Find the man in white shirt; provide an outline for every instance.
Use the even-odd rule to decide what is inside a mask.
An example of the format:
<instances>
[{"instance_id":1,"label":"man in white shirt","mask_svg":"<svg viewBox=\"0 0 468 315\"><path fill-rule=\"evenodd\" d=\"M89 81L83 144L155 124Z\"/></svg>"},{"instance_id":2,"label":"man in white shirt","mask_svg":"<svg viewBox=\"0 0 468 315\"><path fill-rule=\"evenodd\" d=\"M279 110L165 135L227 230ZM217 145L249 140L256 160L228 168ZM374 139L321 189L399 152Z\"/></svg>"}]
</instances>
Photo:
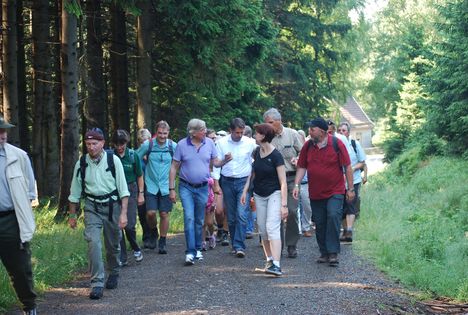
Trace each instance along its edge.
<instances>
[{"instance_id":1,"label":"man in white shirt","mask_svg":"<svg viewBox=\"0 0 468 315\"><path fill-rule=\"evenodd\" d=\"M222 189L227 210L229 231L234 254L240 258L245 257L245 243L248 213L248 206L240 204L240 198L242 194L244 186L251 172L251 156L256 147L255 140L254 140L243 135L245 127L245 122L240 118L234 118L230 124L230 135L222 138L216 142L218 150L218 157L221 158L228 154L232 155L232 160L221 168L220 184Z\"/></svg>"}]
</instances>

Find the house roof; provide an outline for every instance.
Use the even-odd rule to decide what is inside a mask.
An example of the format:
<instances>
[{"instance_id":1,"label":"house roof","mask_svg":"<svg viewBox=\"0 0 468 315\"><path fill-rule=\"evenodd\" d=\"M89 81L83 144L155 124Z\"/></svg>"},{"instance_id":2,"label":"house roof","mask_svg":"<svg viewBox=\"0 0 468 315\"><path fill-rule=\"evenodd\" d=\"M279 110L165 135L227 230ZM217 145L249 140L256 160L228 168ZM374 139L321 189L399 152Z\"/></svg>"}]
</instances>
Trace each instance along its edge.
<instances>
[{"instance_id":1,"label":"house roof","mask_svg":"<svg viewBox=\"0 0 468 315\"><path fill-rule=\"evenodd\" d=\"M340 107L340 112L343 119L349 123L354 127L368 127L373 128L374 124L367 115L362 108L355 99L354 97L350 96L344 105Z\"/></svg>"}]
</instances>

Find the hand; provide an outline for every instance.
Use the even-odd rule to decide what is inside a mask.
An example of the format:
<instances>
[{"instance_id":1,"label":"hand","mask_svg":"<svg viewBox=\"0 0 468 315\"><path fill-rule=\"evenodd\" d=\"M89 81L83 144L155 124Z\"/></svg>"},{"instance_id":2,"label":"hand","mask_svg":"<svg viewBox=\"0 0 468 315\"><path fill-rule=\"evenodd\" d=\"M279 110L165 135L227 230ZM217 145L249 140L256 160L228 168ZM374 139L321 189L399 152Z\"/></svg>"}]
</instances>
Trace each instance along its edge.
<instances>
[{"instance_id":1,"label":"hand","mask_svg":"<svg viewBox=\"0 0 468 315\"><path fill-rule=\"evenodd\" d=\"M347 190L346 193L346 200L348 201L352 201L355 197L355 192L353 191Z\"/></svg>"},{"instance_id":2,"label":"hand","mask_svg":"<svg viewBox=\"0 0 468 315\"><path fill-rule=\"evenodd\" d=\"M247 204L246 203L246 193L242 193L240 200L240 203L243 205Z\"/></svg>"},{"instance_id":3,"label":"hand","mask_svg":"<svg viewBox=\"0 0 468 315\"><path fill-rule=\"evenodd\" d=\"M292 192L293 198L297 200L299 199L300 193L299 187L294 187L293 191Z\"/></svg>"},{"instance_id":4,"label":"hand","mask_svg":"<svg viewBox=\"0 0 468 315\"><path fill-rule=\"evenodd\" d=\"M281 219L286 221L286 220L288 216L288 209L287 207L283 207L282 205L281 210Z\"/></svg>"},{"instance_id":5,"label":"hand","mask_svg":"<svg viewBox=\"0 0 468 315\"><path fill-rule=\"evenodd\" d=\"M68 223L70 227L70 228L75 229L77 225L77 219L75 218L68 218Z\"/></svg>"},{"instance_id":6,"label":"hand","mask_svg":"<svg viewBox=\"0 0 468 315\"><path fill-rule=\"evenodd\" d=\"M145 203L145 201L144 194L140 193L138 193L138 195L137 202L139 206L140 206Z\"/></svg>"},{"instance_id":7,"label":"hand","mask_svg":"<svg viewBox=\"0 0 468 315\"><path fill-rule=\"evenodd\" d=\"M169 197L172 203L176 203L176 201L177 199L175 190L170 190L169 195Z\"/></svg>"},{"instance_id":8,"label":"hand","mask_svg":"<svg viewBox=\"0 0 468 315\"><path fill-rule=\"evenodd\" d=\"M368 179L367 181L367 177L368 176L362 178L362 184L365 185L363 184L367 183Z\"/></svg>"},{"instance_id":9,"label":"hand","mask_svg":"<svg viewBox=\"0 0 468 315\"><path fill-rule=\"evenodd\" d=\"M297 157L293 157L292 159L291 157L291 163L293 166L297 166L298 158Z\"/></svg>"},{"instance_id":10,"label":"hand","mask_svg":"<svg viewBox=\"0 0 468 315\"><path fill-rule=\"evenodd\" d=\"M120 229L124 229L127 225L127 217L126 213L121 213L121 215L119 217L119 225Z\"/></svg>"},{"instance_id":11,"label":"hand","mask_svg":"<svg viewBox=\"0 0 468 315\"><path fill-rule=\"evenodd\" d=\"M233 159L232 154L233 153L229 152L225 154L224 159L224 164L225 164L232 160Z\"/></svg>"}]
</instances>

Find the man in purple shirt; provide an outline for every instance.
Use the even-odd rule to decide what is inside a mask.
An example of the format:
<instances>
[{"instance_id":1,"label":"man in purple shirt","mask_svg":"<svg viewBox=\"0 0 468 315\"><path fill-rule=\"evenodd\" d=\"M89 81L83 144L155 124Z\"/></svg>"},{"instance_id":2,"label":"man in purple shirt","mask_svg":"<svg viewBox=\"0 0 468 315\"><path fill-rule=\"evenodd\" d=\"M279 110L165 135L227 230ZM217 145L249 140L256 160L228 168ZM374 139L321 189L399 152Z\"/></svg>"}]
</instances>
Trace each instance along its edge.
<instances>
[{"instance_id":1,"label":"man in purple shirt","mask_svg":"<svg viewBox=\"0 0 468 315\"><path fill-rule=\"evenodd\" d=\"M187 126L188 136L179 141L174 154L170 172L169 182L170 198L172 202L176 203L175 180L175 176L180 167L179 178L179 193L184 211L184 230L187 248L186 252L185 261L186 266L193 265L195 260L202 260L203 258L201 251L202 241L202 229L204 221L205 208L208 198L208 179L210 176L210 161L215 167L220 167L224 165L233 158L227 154L222 161L217 158L217 151L213 141L206 137L206 125L203 120L195 119L191 119Z\"/></svg>"}]
</instances>

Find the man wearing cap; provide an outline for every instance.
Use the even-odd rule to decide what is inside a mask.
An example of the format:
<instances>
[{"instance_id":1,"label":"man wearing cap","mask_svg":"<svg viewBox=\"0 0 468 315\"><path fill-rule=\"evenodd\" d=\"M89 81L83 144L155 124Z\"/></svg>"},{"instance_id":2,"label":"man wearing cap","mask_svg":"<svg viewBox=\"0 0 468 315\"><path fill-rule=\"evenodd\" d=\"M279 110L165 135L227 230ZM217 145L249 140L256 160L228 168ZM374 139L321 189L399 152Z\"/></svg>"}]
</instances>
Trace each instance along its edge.
<instances>
[{"instance_id":1,"label":"man wearing cap","mask_svg":"<svg viewBox=\"0 0 468 315\"><path fill-rule=\"evenodd\" d=\"M7 130L15 126L5 121L0 115L0 257L9 275L18 298L23 305L24 314L36 314L36 294L33 289L33 281L31 261L31 253L29 244L35 230L34 217L30 201L36 199L35 180L30 160L25 151L7 143Z\"/></svg>"},{"instance_id":2,"label":"man wearing cap","mask_svg":"<svg viewBox=\"0 0 468 315\"><path fill-rule=\"evenodd\" d=\"M297 258L297 243L300 238L300 234L298 218L298 209L299 205L298 200L293 198L292 193L294 186L294 181L296 174L296 168L297 158L302 148L303 143L297 131L293 129L285 127L282 124L281 115L277 109L272 108L264 113L263 117L265 123L269 123L274 127L276 135L271 143L281 154L285 163L287 184L288 188L288 199L287 203L288 209L288 214L284 244L286 244L289 258Z\"/></svg>"},{"instance_id":3,"label":"man wearing cap","mask_svg":"<svg viewBox=\"0 0 468 315\"><path fill-rule=\"evenodd\" d=\"M343 175L344 169L348 187L353 187L353 173L348 152L344 143L337 138L327 133L328 125L324 118L319 117L309 121L309 132L311 139L306 142L300 153L297 165L297 171L294 183L293 197L297 199L299 195L299 189L301 181L306 171L310 179L308 183L313 219L316 225L316 237L321 255L318 259L317 263L327 263L331 266L337 266L340 249L340 242L339 238L344 199L353 200L355 196L354 189L347 189L345 198L345 183Z\"/></svg>"},{"instance_id":4,"label":"man wearing cap","mask_svg":"<svg viewBox=\"0 0 468 315\"><path fill-rule=\"evenodd\" d=\"M84 211L84 219L85 227L84 236L88 244L88 256L91 272L91 291L89 297L93 299L100 299L103 295L104 280L105 276L102 254L101 232L103 229L106 252L107 269L108 277L105 285L107 289L115 289L118 284L120 251L119 242L120 230L127 226L127 209L129 193L122 164L119 158L113 154L103 149L105 141L102 131L98 128L94 128L85 133L85 142L88 154L78 160L74 168L69 199L70 203L69 212L69 224L71 228L75 228L77 223L77 209L81 196L85 196Z\"/></svg>"}]
</instances>

